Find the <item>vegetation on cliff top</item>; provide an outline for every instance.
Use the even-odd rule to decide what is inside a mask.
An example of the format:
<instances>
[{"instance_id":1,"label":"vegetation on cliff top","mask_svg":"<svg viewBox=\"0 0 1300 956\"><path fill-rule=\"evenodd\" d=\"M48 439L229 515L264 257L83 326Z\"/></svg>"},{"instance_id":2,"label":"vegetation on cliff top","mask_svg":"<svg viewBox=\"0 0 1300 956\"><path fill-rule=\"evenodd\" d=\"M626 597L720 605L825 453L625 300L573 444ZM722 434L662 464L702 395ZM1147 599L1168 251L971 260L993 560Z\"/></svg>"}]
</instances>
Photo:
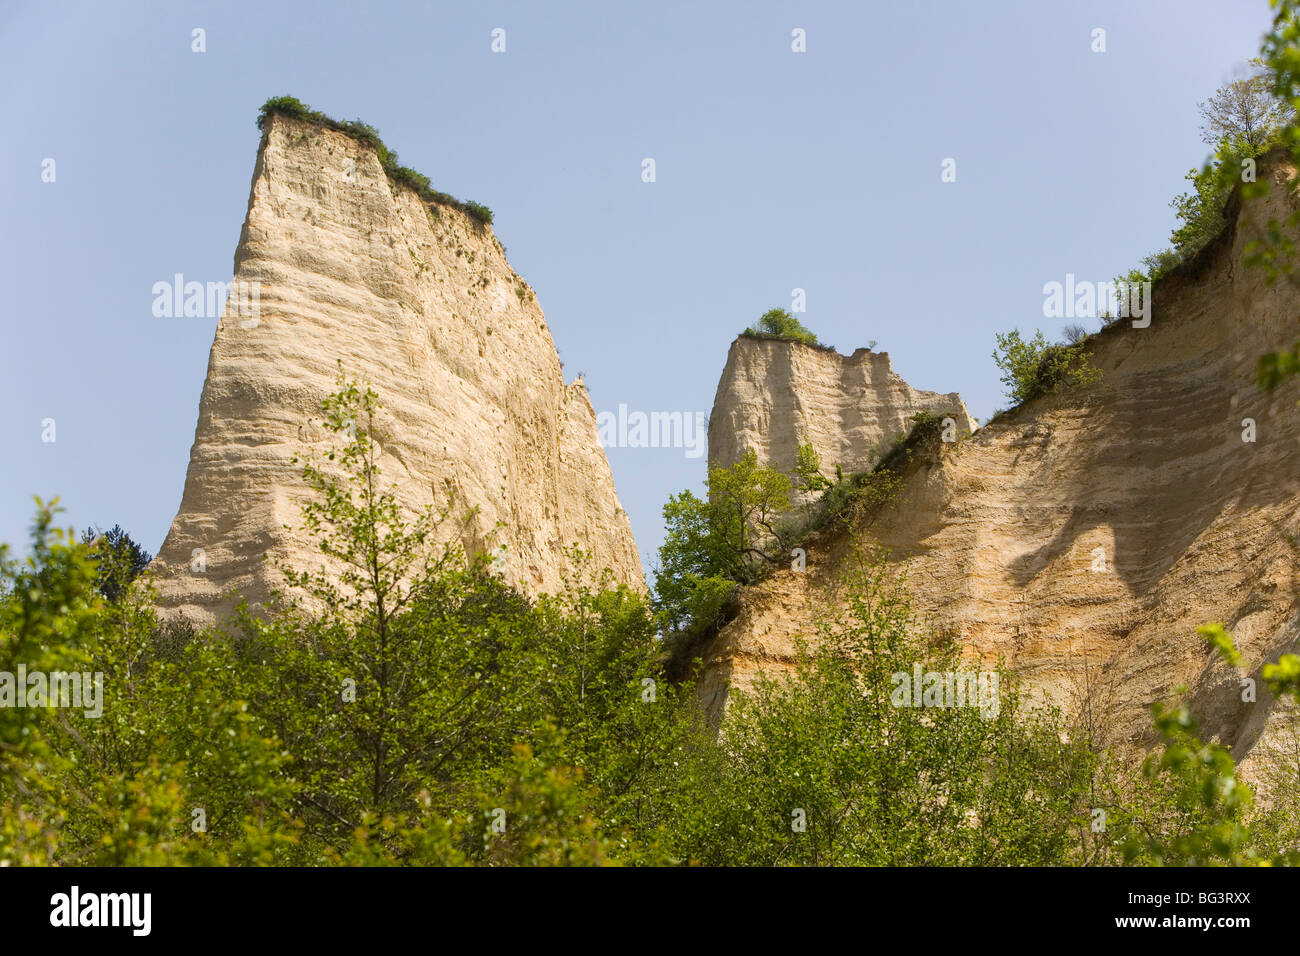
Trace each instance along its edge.
<instances>
[{"instance_id":1,"label":"vegetation on cliff top","mask_svg":"<svg viewBox=\"0 0 1300 956\"><path fill-rule=\"evenodd\" d=\"M450 195L433 189L429 179L417 171L399 164L397 153L385 145L374 127L360 120L338 121L318 111L313 110L293 96L276 96L269 99L261 106L256 122L257 128L264 132L267 118L275 113L341 132L374 149L386 174L394 181L410 187L424 202L457 209L481 224L492 224L493 212L484 205L471 201L462 201Z\"/></svg>"},{"instance_id":2,"label":"vegetation on cliff top","mask_svg":"<svg viewBox=\"0 0 1300 956\"><path fill-rule=\"evenodd\" d=\"M1171 246L1143 258L1140 268L1132 269L1117 280L1132 283L1158 280L1194 258L1226 227L1225 207L1234 189L1240 186L1246 196L1258 193L1254 161L1286 142L1286 132L1295 122L1295 109L1285 90L1274 86L1275 62L1259 56L1249 61L1241 75L1218 90L1210 99L1197 105L1202 118L1201 140L1215 150L1200 169L1191 169L1185 177L1191 184L1191 190L1178 195L1170 203L1179 220L1170 237Z\"/></svg>"},{"instance_id":3,"label":"vegetation on cliff top","mask_svg":"<svg viewBox=\"0 0 1300 956\"><path fill-rule=\"evenodd\" d=\"M746 328L741 334L746 337L796 342L833 352L835 347L820 342L814 333L809 330L790 312L782 308L773 308L764 313L760 318L757 325Z\"/></svg>"},{"instance_id":4,"label":"vegetation on cliff top","mask_svg":"<svg viewBox=\"0 0 1300 956\"><path fill-rule=\"evenodd\" d=\"M1215 151L1203 166L1186 174L1193 188L1170 201L1179 221L1171 235L1171 246L1144 258L1142 264L1114 280L1121 287L1156 282L1197 257L1226 227L1225 208L1235 189L1246 199L1262 194L1269 186L1257 180L1257 159L1274 150L1291 147L1294 159L1300 159L1300 131L1296 123L1300 93L1295 48L1300 36L1294 0L1275 0L1276 14L1273 32L1266 39L1263 54L1249 61L1243 71L1197 107L1202 118L1201 139ZM1067 328L1067 343L1048 343L1040 332L1026 342L1017 331L997 335L996 362L1003 372L1002 380L1014 406L1065 387L1091 384L1100 378L1085 344L1090 335L1080 325ZM1293 245L1282 234L1279 224L1271 222L1269 239L1248 243L1246 264L1266 267L1269 281L1288 269ZM1292 347L1260 357L1258 383L1269 390L1300 369L1300 342ZM1300 216L1293 214L1286 225L1300 225ZM1102 313L1103 321L1118 322L1119 318Z\"/></svg>"},{"instance_id":5,"label":"vegetation on cliff top","mask_svg":"<svg viewBox=\"0 0 1300 956\"><path fill-rule=\"evenodd\" d=\"M992 357L1003 373L1001 378L1008 398L1017 406L1040 396L1066 388L1092 385L1100 380L1101 372L1091 363L1091 349L1082 339L1072 344L1049 343L1039 329L1027 342L1017 329L1007 333L994 333L998 344Z\"/></svg>"}]
</instances>

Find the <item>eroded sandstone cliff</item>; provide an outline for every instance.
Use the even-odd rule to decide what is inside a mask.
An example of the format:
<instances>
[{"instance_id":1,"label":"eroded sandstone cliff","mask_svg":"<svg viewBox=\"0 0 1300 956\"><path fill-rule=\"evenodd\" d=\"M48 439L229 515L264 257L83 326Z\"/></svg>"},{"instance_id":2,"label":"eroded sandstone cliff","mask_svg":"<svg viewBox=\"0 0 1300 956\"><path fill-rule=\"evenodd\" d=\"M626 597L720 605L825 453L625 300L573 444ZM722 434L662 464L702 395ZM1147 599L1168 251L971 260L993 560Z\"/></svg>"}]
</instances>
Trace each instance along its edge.
<instances>
[{"instance_id":1,"label":"eroded sandstone cliff","mask_svg":"<svg viewBox=\"0 0 1300 956\"><path fill-rule=\"evenodd\" d=\"M626 513L621 509L582 382L565 385L553 340L532 289L512 269L490 228L450 205L430 205L386 175L374 150L339 131L273 113L257 158L247 216L235 257L235 281L258 284L258 314L236 313L233 297L216 330L180 510L153 566L163 606L203 623L230 611L239 595L258 603L280 584L279 561L299 569L319 567L322 561L301 528L300 503L307 492L294 456L318 454L339 439L322 429L321 399L334 390L339 359L349 376L375 389L384 407L378 423L383 432L381 469L409 511L452 503L457 514L476 506L479 514L465 527L447 521L443 535L459 537L470 555L504 546L505 576L533 593L557 589L569 563L563 549L575 543L593 553L595 566L612 568L617 579L644 588L640 561Z\"/></svg>"},{"instance_id":2,"label":"eroded sandstone cliff","mask_svg":"<svg viewBox=\"0 0 1300 956\"><path fill-rule=\"evenodd\" d=\"M1038 693L1069 709L1090 706L1113 742L1136 752L1151 742L1149 706L1185 686L1205 731L1233 747L1238 759L1261 752L1258 740L1286 742L1290 717L1274 705L1259 674L1262 664L1295 649L1299 631L1296 535L1300 530L1300 382L1264 394L1254 382L1257 357L1300 337L1300 285L1285 278L1269 286L1261 269L1242 266L1246 243L1296 208L1284 185L1296 172L1277 159L1262 168L1274 183L1266 198L1229 204L1229 228L1194 261L1157 285L1150 328L1119 322L1090 340L1104 379L1090 390L1037 399L981 428L969 440L939 449L938 458L912 467L900 499L847 534L828 532L808 543L807 572L782 570L744 595L739 614L708 647L703 659L703 694L715 709L723 707L730 686L747 686L759 670L778 671L792 663L796 636L813 636L817 615L835 607L827 589L855 547L887 547L932 629L958 638L969 657L993 667L1001 657ZM1259 689L1258 702L1244 701L1239 676L1217 661L1195 629L1208 621L1223 621L1234 635ZM807 397L719 396L723 407L811 404ZM759 443L771 417L755 411L739 441ZM771 346L734 346L728 369L760 350ZM735 415L729 411L714 424L720 438ZM747 390L762 387L729 372ZM820 440L828 448L841 440L832 433ZM788 454L789 433L776 457Z\"/></svg>"},{"instance_id":3,"label":"eroded sandstone cliff","mask_svg":"<svg viewBox=\"0 0 1300 956\"><path fill-rule=\"evenodd\" d=\"M848 357L833 350L790 341L741 336L732 343L718 386L709 425L708 446L710 465L731 466L753 448L760 464L792 472L799 444L810 444L819 456L824 474L831 475L838 464L846 474L870 470L899 435L910 429L912 416L921 411L953 417L958 433L974 431L976 425L959 395L916 390L893 371L888 354L860 348Z\"/></svg>"}]
</instances>

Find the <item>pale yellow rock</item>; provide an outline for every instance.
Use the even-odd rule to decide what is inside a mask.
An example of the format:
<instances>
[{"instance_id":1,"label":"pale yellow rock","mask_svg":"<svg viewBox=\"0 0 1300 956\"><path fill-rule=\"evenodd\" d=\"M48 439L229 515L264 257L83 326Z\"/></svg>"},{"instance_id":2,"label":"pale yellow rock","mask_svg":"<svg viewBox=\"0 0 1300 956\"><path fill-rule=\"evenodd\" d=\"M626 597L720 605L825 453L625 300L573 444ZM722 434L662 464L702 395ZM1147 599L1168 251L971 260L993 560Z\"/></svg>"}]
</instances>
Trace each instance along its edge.
<instances>
[{"instance_id":1,"label":"pale yellow rock","mask_svg":"<svg viewBox=\"0 0 1300 956\"><path fill-rule=\"evenodd\" d=\"M467 528L445 524L472 555L504 545L505 576L530 593L555 591L569 566L562 549L577 543L621 581L644 590L642 570L627 514L621 509L582 382L565 385L554 343L531 288L513 272L490 228L449 207L427 207L413 191L388 180L374 151L342 133L272 115L255 168L247 216L235 257L235 280L261 283L257 324L228 307L215 333L180 510L153 566L164 609L204 624L230 611L238 595L259 603L281 582L277 561L299 569L317 568L323 561L300 528L304 485L294 455L321 455L339 439L322 429L321 399L336 389L336 362L342 359L347 375L375 389L383 406L381 469L410 513L453 500L458 513L476 505L480 513Z\"/></svg>"},{"instance_id":2,"label":"pale yellow rock","mask_svg":"<svg viewBox=\"0 0 1300 956\"><path fill-rule=\"evenodd\" d=\"M845 474L869 471L899 436L910 429L912 416L922 411L952 417L955 436L975 431L976 426L960 396L914 389L892 370L888 354L860 348L851 355L794 342L741 336L733 342L717 390L710 420L708 448L710 464L725 467L735 464L752 448L760 464L792 473L799 444L810 444L819 456L823 474L831 477L837 464Z\"/></svg>"},{"instance_id":3,"label":"pale yellow rock","mask_svg":"<svg viewBox=\"0 0 1300 956\"><path fill-rule=\"evenodd\" d=\"M968 441L945 448L939 463L914 467L899 502L847 535L827 533L807 543L807 572L783 570L744 595L740 614L703 653L702 692L717 713L733 687L747 687L759 671L789 668L797 635L813 637L818 614L835 611L826 590L855 546L884 545L909 579L910 592L933 630L958 637L970 657L993 667L1001 657L1039 694L1077 714L1088 697L1109 741L1136 754L1153 742L1149 707L1185 686L1204 733L1229 745L1253 773L1261 751L1279 741L1289 714L1272 702L1259 672L1262 664L1298 647L1300 578L1294 537L1300 530L1300 382L1293 380L1270 395L1257 388L1254 369L1259 356L1300 339L1300 295L1294 280L1267 285L1262 270L1241 265L1246 243L1295 209L1283 185L1295 171L1276 160L1265 168L1275 184L1267 197L1230 208L1234 226L1187 269L1158 286L1150 328L1133 328L1127 320L1092 340L1104 380L1088 393L1038 399L980 429ZM1232 631L1248 666L1240 676L1219 662L1195 629L1220 620ZM721 405L774 406L792 399L755 397L757 377L742 401L720 395ZM1242 676L1257 681L1258 702L1243 701ZM754 429L743 441L760 441L763 416L749 412ZM1246 419L1254 419L1257 441L1245 443ZM781 460L793 438L787 433L775 457ZM833 448L834 434L817 440ZM739 363L736 346L727 367Z\"/></svg>"}]
</instances>

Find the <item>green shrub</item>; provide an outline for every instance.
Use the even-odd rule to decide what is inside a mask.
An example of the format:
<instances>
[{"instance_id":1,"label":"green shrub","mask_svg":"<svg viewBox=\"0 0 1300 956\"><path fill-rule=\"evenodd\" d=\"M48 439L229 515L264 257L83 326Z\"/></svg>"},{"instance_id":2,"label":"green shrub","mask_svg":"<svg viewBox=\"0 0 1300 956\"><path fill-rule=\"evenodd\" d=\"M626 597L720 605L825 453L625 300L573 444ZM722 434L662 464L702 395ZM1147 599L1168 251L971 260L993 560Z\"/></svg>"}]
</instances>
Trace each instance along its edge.
<instances>
[{"instance_id":1,"label":"green shrub","mask_svg":"<svg viewBox=\"0 0 1300 956\"><path fill-rule=\"evenodd\" d=\"M465 211L473 218L482 224L491 224L493 221L493 213L489 207L473 201L466 201L464 204Z\"/></svg>"},{"instance_id":2,"label":"green shrub","mask_svg":"<svg viewBox=\"0 0 1300 956\"><path fill-rule=\"evenodd\" d=\"M432 191L429 179L422 174L408 167L399 166L386 170L388 174L394 181L408 186L419 194L423 195Z\"/></svg>"},{"instance_id":3,"label":"green shrub","mask_svg":"<svg viewBox=\"0 0 1300 956\"><path fill-rule=\"evenodd\" d=\"M933 449L939 443L942 427L942 418L927 412L919 412L912 416L912 425L906 433L900 433L885 450L872 470L845 475L837 464L835 481L828 480L822 495L811 507L807 508L797 540L801 540L808 534L833 524L846 528L851 527L898 499L904 485L903 468L926 447Z\"/></svg>"},{"instance_id":4,"label":"green shrub","mask_svg":"<svg viewBox=\"0 0 1300 956\"><path fill-rule=\"evenodd\" d=\"M795 474L800 490L817 491L824 490L831 487L832 481L821 474L821 462L818 454L812 444L807 443L798 445L796 455Z\"/></svg>"},{"instance_id":5,"label":"green shrub","mask_svg":"<svg viewBox=\"0 0 1300 956\"><path fill-rule=\"evenodd\" d=\"M775 339L798 342L826 349L834 349L818 341L816 335L802 325L796 317L783 308L775 308L767 311L760 318L756 326L747 327L742 334L750 337Z\"/></svg>"},{"instance_id":6,"label":"green shrub","mask_svg":"<svg viewBox=\"0 0 1300 956\"><path fill-rule=\"evenodd\" d=\"M1060 712L1032 709L1009 672L983 671L978 706L927 706L900 702L899 689L917 673L976 673L954 642L933 642L910 607L904 583L883 556L858 549L849 556L835 586L842 603L816 625L815 641L798 640L794 669L760 672L748 689L734 689L722 729L728 758L694 815L703 818L690 829L711 836L692 847L704 865L1033 865L1078 860L1075 820L1087 811L1094 758L1081 744L1066 741ZM792 837L792 814L808 823Z\"/></svg>"},{"instance_id":7,"label":"green shrub","mask_svg":"<svg viewBox=\"0 0 1300 956\"><path fill-rule=\"evenodd\" d=\"M360 120L356 119L337 124L337 128L351 136L355 139L375 149L379 156L381 163L385 168L396 165L397 157L395 152L390 152L383 142L376 128Z\"/></svg>"},{"instance_id":8,"label":"green shrub","mask_svg":"<svg viewBox=\"0 0 1300 956\"><path fill-rule=\"evenodd\" d=\"M285 95L268 98L261 107L256 122L259 131L264 131L266 119L271 115L276 113L307 121L318 122L326 119L322 114L314 113L308 107L295 97Z\"/></svg>"},{"instance_id":9,"label":"green shrub","mask_svg":"<svg viewBox=\"0 0 1300 956\"><path fill-rule=\"evenodd\" d=\"M1041 331L1036 331L1034 338L1028 341L1023 340L1017 329L1006 334L996 333L997 348L993 354L996 363L1003 372L1001 380L1006 387L1008 397L1018 406L1032 399L1064 387L1090 385L1100 380L1101 372L1091 364L1091 354L1086 344L1065 345L1048 343Z\"/></svg>"},{"instance_id":10,"label":"green shrub","mask_svg":"<svg viewBox=\"0 0 1300 956\"><path fill-rule=\"evenodd\" d=\"M805 522L805 535L833 525L845 531L898 498L903 486L903 478L891 467L878 466L871 471L855 473L842 477L823 493Z\"/></svg>"}]
</instances>

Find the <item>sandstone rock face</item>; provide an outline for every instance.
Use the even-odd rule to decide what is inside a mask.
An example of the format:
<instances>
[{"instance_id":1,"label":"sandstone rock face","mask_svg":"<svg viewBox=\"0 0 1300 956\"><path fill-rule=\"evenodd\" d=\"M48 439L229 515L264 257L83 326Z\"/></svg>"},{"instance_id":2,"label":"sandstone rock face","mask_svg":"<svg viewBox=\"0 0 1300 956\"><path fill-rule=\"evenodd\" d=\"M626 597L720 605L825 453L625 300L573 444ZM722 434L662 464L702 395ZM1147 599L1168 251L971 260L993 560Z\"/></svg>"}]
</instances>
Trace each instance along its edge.
<instances>
[{"instance_id":1,"label":"sandstone rock face","mask_svg":"<svg viewBox=\"0 0 1300 956\"><path fill-rule=\"evenodd\" d=\"M626 513L621 509L585 388L580 381L566 386L552 337L531 288L512 270L490 228L447 206L427 206L413 191L388 180L374 151L341 133L278 115L270 117L255 169L247 216L235 257L235 281L260 284L255 321L231 299L215 333L182 502L153 567L164 608L204 623L233 608L237 594L257 603L282 584L276 561L300 569L319 568L323 561L301 528L301 502L307 493L295 455L321 457L339 438L322 428L321 399L336 390L337 364L379 394L383 475L412 513L427 506L480 509L470 524L444 523L443 537L458 537L471 555L504 546L505 575L531 593L556 590L569 564L562 550L576 542L619 580L644 590L640 560Z\"/></svg>"},{"instance_id":2,"label":"sandstone rock face","mask_svg":"<svg viewBox=\"0 0 1300 956\"><path fill-rule=\"evenodd\" d=\"M837 464L848 474L870 470L899 435L909 430L913 414L925 412L953 417L958 433L975 431L976 424L958 395L915 390L892 370L888 354L859 349L850 356L796 342L740 336L733 342L717 390L710 420L708 448L710 465L730 467L753 448L760 464L792 472L799 444L811 444L820 457L823 474L832 475Z\"/></svg>"},{"instance_id":3,"label":"sandstone rock face","mask_svg":"<svg viewBox=\"0 0 1300 956\"><path fill-rule=\"evenodd\" d=\"M829 532L807 544L807 572L782 570L744 596L740 613L707 648L703 660L703 694L717 712L732 687L747 687L760 670L778 671L791 665L795 636L814 637L817 616L838 606L828 588L856 546L887 547L932 630L958 637L968 657L991 667L1002 657L1039 694L1075 712L1086 706L1100 718L1112 743L1135 754L1152 743L1149 707L1186 685L1203 731L1232 747L1249 772L1268 748L1287 739L1290 716L1271 700L1259 668L1296 647L1300 631L1300 581L1294 537L1300 529L1300 382L1293 380L1269 395L1254 384L1258 356L1300 339L1300 287L1292 281L1266 285L1262 270L1241 265L1245 244L1295 208L1283 185L1296 171L1276 160L1266 169L1274 184L1267 197L1229 206L1230 228L1195 261L1158 285L1150 327L1134 329L1127 319L1091 340L1103 381L1087 391L1037 399L981 428L969 440L942 448L938 461L914 466L898 501L848 534ZM1235 637L1248 669L1241 675L1220 664L1195 629L1212 620L1224 622ZM778 347L748 343L734 346L724 383L755 357ZM766 423L757 411L746 417L745 441L756 442ZM1242 675L1258 682L1258 702L1242 701ZM746 399L759 410L791 398ZM716 424L719 437L736 413L727 409ZM786 455L793 438L787 434L775 457Z\"/></svg>"}]
</instances>

